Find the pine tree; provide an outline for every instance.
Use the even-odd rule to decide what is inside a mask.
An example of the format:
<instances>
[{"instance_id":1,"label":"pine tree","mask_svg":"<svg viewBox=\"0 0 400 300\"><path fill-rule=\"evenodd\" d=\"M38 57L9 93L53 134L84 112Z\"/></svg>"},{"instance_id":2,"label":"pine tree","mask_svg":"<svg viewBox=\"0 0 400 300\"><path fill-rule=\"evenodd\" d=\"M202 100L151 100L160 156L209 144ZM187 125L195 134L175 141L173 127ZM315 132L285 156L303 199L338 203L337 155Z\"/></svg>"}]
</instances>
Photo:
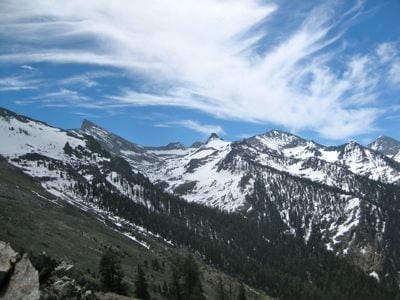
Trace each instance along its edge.
<instances>
[{"instance_id":1,"label":"pine tree","mask_svg":"<svg viewBox=\"0 0 400 300\"><path fill-rule=\"evenodd\" d=\"M183 299L182 294L182 292L179 280L179 276L178 272L176 268L175 267L172 271L171 280L171 287L169 293L170 297L168 298L172 299L179 300Z\"/></svg>"},{"instance_id":2,"label":"pine tree","mask_svg":"<svg viewBox=\"0 0 400 300\"><path fill-rule=\"evenodd\" d=\"M248 299L246 297L245 289L243 284L240 284L237 297L237 300L244 300Z\"/></svg>"},{"instance_id":3,"label":"pine tree","mask_svg":"<svg viewBox=\"0 0 400 300\"><path fill-rule=\"evenodd\" d=\"M157 259L155 259L151 261L152 269L155 271L159 271L160 267L160 265Z\"/></svg>"},{"instance_id":4,"label":"pine tree","mask_svg":"<svg viewBox=\"0 0 400 300\"><path fill-rule=\"evenodd\" d=\"M217 286L218 298L220 300L225 300L225 295L224 288L223 284L222 279L220 276L218 279L218 288Z\"/></svg>"},{"instance_id":5,"label":"pine tree","mask_svg":"<svg viewBox=\"0 0 400 300\"><path fill-rule=\"evenodd\" d=\"M101 258L99 268L99 272L101 276L101 285L104 291L117 293L120 294L125 295L127 290L126 285L122 282L123 274L121 267L121 263L117 256L117 254L113 251L111 247L108 247L104 253Z\"/></svg>"},{"instance_id":6,"label":"pine tree","mask_svg":"<svg viewBox=\"0 0 400 300\"><path fill-rule=\"evenodd\" d=\"M137 298L145 300L150 299L150 297L148 291L148 287L146 279L145 274L140 265L138 265L137 272L137 274L135 282L135 295Z\"/></svg>"},{"instance_id":7,"label":"pine tree","mask_svg":"<svg viewBox=\"0 0 400 300\"><path fill-rule=\"evenodd\" d=\"M203 299L203 294L202 285L200 279L200 273L199 268L193 256L192 255L188 255L185 260L183 265L184 287L184 291L187 299Z\"/></svg>"},{"instance_id":8,"label":"pine tree","mask_svg":"<svg viewBox=\"0 0 400 300\"><path fill-rule=\"evenodd\" d=\"M70 155L73 153L73 150L69 143L70 142L66 142L66 143L63 149L65 154Z\"/></svg>"},{"instance_id":9,"label":"pine tree","mask_svg":"<svg viewBox=\"0 0 400 300\"><path fill-rule=\"evenodd\" d=\"M166 281L164 279L162 289L162 293L165 295L167 295L169 291Z\"/></svg>"}]
</instances>

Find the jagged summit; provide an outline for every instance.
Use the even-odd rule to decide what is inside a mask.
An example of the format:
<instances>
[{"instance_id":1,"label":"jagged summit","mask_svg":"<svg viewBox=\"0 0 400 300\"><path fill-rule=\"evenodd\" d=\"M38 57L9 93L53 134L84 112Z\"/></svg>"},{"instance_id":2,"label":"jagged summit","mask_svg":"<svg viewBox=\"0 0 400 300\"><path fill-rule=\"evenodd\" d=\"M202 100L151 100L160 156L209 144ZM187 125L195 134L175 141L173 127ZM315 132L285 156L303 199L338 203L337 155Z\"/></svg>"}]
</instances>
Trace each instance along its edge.
<instances>
[{"instance_id":1,"label":"jagged summit","mask_svg":"<svg viewBox=\"0 0 400 300\"><path fill-rule=\"evenodd\" d=\"M271 136L284 135L294 135L290 133L282 130L274 129L272 129L268 131L263 134Z\"/></svg>"},{"instance_id":2,"label":"jagged summit","mask_svg":"<svg viewBox=\"0 0 400 300\"><path fill-rule=\"evenodd\" d=\"M3 107L0 107L0 117L6 118L7 119L14 118L19 121L25 123L29 122L30 121L44 125L50 127L54 127L50 125L43 121L37 120L27 116L18 114L14 112ZM63 131L65 130L61 129L59 129Z\"/></svg>"},{"instance_id":3,"label":"jagged summit","mask_svg":"<svg viewBox=\"0 0 400 300\"><path fill-rule=\"evenodd\" d=\"M82 122L80 129L83 130L83 131L93 127L100 128L104 130L105 130L105 129L91 121L87 119L84 119Z\"/></svg>"},{"instance_id":4,"label":"jagged summit","mask_svg":"<svg viewBox=\"0 0 400 300\"><path fill-rule=\"evenodd\" d=\"M151 146L145 147L148 150L175 150L186 149L185 145L184 145L180 142L171 142L164 146L159 146L149 147Z\"/></svg>"},{"instance_id":5,"label":"jagged summit","mask_svg":"<svg viewBox=\"0 0 400 300\"><path fill-rule=\"evenodd\" d=\"M359 144L356 140L350 140L343 145L346 147L363 147L363 146Z\"/></svg>"},{"instance_id":6,"label":"jagged summit","mask_svg":"<svg viewBox=\"0 0 400 300\"><path fill-rule=\"evenodd\" d=\"M136 161L149 158L137 154L144 154L145 150L142 146L138 145L127 140L117 135L110 132L98 125L90 121L91 120L84 119L81 126L80 131L85 134L93 136L103 147L109 151L114 154L119 155L123 154L123 150L132 159Z\"/></svg>"},{"instance_id":7,"label":"jagged summit","mask_svg":"<svg viewBox=\"0 0 400 300\"><path fill-rule=\"evenodd\" d=\"M211 141L215 140L219 140L223 141L224 140L215 133L212 133L207 140L206 144L207 143L209 143Z\"/></svg>"},{"instance_id":8,"label":"jagged summit","mask_svg":"<svg viewBox=\"0 0 400 300\"><path fill-rule=\"evenodd\" d=\"M184 149L186 148L182 143L178 142L173 142L169 143L164 147L169 150L180 149Z\"/></svg>"},{"instance_id":9,"label":"jagged summit","mask_svg":"<svg viewBox=\"0 0 400 300\"><path fill-rule=\"evenodd\" d=\"M256 136L270 139L286 141L291 141L306 142L306 140L301 137L297 135L286 131L274 129L272 129L262 134Z\"/></svg>"},{"instance_id":10,"label":"jagged summit","mask_svg":"<svg viewBox=\"0 0 400 300\"><path fill-rule=\"evenodd\" d=\"M392 157L396 156L400 151L400 141L388 136L381 136L376 139L376 140L366 146L372 149L380 152L387 156Z\"/></svg>"},{"instance_id":11,"label":"jagged summit","mask_svg":"<svg viewBox=\"0 0 400 300\"><path fill-rule=\"evenodd\" d=\"M200 147L205 143L198 141L194 142L190 147L193 148L199 148Z\"/></svg>"},{"instance_id":12,"label":"jagged summit","mask_svg":"<svg viewBox=\"0 0 400 300\"><path fill-rule=\"evenodd\" d=\"M355 151L360 153L364 153L366 148L354 140L350 140L342 145L330 147L331 149L335 149L335 148L341 152L339 153L355 153Z\"/></svg>"}]
</instances>

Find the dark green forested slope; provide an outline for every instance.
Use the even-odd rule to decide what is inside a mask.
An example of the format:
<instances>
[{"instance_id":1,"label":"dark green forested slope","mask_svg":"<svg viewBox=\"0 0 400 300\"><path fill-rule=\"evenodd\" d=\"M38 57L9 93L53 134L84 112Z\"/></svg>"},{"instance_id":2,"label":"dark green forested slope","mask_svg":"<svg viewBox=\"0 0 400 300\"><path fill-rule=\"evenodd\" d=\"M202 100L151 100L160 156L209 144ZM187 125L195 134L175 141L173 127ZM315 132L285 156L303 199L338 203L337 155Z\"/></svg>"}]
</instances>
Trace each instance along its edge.
<instances>
[{"instance_id":1,"label":"dark green forested slope","mask_svg":"<svg viewBox=\"0 0 400 300\"><path fill-rule=\"evenodd\" d=\"M165 193L155 187L143 175L130 173L128 164L120 159L110 161L110 168L118 168L120 173L125 169L125 176L132 181L144 187L143 195L147 202L146 206L132 202L131 200L115 193L110 193L109 184L101 177L95 178L90 188L84 182L75 188L83 193L90 192L86 199L101 199L96 205L103 209L118 215L195 252L199 254L208 262L230 274L236 276L251 285L264 290L271 295L283 299L393 299L394 294L386 290L372 278L367 276L360 270L343 259L334 256L312 240L306 245L303 239L282 233L281 226L269 219L258 220L241 215L224 213L215 209L188 203L174 196Z\"/></svg>"}]
</instances>

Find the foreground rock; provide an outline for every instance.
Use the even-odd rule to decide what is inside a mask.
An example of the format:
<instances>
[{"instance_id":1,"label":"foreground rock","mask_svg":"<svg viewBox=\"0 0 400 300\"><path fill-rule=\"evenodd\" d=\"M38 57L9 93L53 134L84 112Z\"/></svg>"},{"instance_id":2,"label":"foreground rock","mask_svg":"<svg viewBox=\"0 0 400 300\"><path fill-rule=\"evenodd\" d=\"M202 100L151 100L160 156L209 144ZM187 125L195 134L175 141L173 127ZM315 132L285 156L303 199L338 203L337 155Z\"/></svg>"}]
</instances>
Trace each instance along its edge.
<instances>
[{"instance_id":1,"label":"foreground rock","mask_svg":"<svg viewBox=\"0 0 400 300\"><path fill-rule=\"evenodd\" d=\"M16 263L14 269L12 273L4 294L2 299L9 300L22 299L31 300L35 300L40 298L39 285L39 278L37 270L33 267L27 256L28 255L24 255L21 260Z\"/></svg>"},{"instance_id":2,"label":"foreground rock","mask_svg":"<svg viewBox=\"0 0 400 300\"><path fill-rule=\"evenodd\" d=\"M43 253L38 256L32 256L30 261L27 254L23 254L22 259L11 247L8 243L0 241L0 299L9 300L40 300L60 299L93 300L98 299L93 292L85 286L80 285L75 278L79 278L72 265L64 261L58 263L45 253Z\"/></svg>"},{"instance_id":3,"label":"foreground rock","mask_svg":"<svg viewBox=\"0 0 400 300\"><path fill-rule=\"evenodd\" d=\"M10 244L0 241L0 291L8 281L8 278L11 274L12 268L16 262L18 254L11 248Z\"/></svg>"},{"instance_id":4,"label":"foreground rock","mask_svg":"<svg viewBox=\"0 0 400 300\"><path fill-rule=\"evenodd\" d=\"M64 261L62 261L51 273L50 277L45 281L41 287L41 300L62 299L70 299L89 300L93 300L98 299L91 290L78 284L74 278L78 275L75 274L74 266Z\"/></svg>"}]
</instances>

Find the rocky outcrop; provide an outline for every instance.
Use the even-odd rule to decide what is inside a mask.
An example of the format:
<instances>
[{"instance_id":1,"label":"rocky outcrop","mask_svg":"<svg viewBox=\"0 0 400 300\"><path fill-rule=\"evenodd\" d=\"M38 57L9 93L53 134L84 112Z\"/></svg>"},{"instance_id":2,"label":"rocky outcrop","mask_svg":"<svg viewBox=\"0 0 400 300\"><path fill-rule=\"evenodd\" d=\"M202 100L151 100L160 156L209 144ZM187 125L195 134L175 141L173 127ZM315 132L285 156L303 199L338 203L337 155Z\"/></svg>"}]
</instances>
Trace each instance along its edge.
<instances>
[{"instance_id":1,"label":"rocky outcrop","mask_svg":"<svg viewBox=\"0 0 400 300\"><path fill-rule=\"evenodd\" d=\"M17 260L18 254L11 248L10 244L0 241L0 290L5 286L8 281L10 275L11 275L13 267L15 264Z\"/></svg>"},{"instance_id":2,"label":"rocky outcrop","mask_svg":"<svg viewBox=\"0 0 400 300\"><path fill-rule=\"evenodd\" d=\"M25 300L35 300L40 298L39 285L39 278L37 270L33 267L27 256L28 255L24 255L21 260L16 263L13 271L11 275L8 283L6 289L2 298L5 300L14 300L18 299Z\"/></svg>"},{"instance_id":3,"label":"rocky outcrop","mask_svg":"<svg viewBox=\"0 0 400 300\"><path fill-rule=\"evenodd\" d=\"M72 265L64 261L58 263L44 252L38 256L31 256L32 262L25 253L21 258L18 253L14 251L8 243L0 241L0 299L9 300L33 300L68 299L93 300L97 298L93 292L85 286L80 285L75 278L79 278Z\"/></svg>"},{"instance_id":4,"label":"rocky outcrop","mask_svg":"<svg viewBox=\"0 0 400 300\"><path fill-rule=\"evenodd\" d=\"M70 299L93 300L97 298L91 290L78 284L74 277L77 277L77 274L74 275L75 271L74 266L64 261L62 261L51 273L51 275L41 287L41 300L60 299Z\"/></svg>"},{"instance_id":5,"label":"rocky outcrop","mask_svg":"<svg viewBox=\"0 0 400 300\"><path fill-rule=\"evenodd\" d=\"M42 298L40 298L44 300L57 299L82 299L89 300L96 299L94 293L90 290L86 290L82 288L79 284L77 284L75 280L67 276L59 278L55 276L50 278L50 283L43 287L42 294Z\"/></svg>"}]
</instances>

